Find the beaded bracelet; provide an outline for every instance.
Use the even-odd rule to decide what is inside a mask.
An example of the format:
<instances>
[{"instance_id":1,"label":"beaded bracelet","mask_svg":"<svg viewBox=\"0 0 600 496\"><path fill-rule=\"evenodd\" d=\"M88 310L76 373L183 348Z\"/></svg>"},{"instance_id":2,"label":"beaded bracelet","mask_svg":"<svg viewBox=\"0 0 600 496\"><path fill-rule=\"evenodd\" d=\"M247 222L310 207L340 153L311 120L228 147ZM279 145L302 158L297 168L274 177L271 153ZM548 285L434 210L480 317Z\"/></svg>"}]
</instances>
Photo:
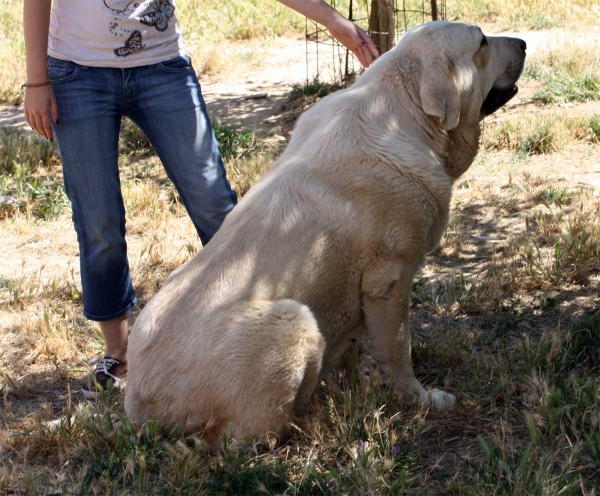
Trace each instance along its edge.
<instances>
[{"instance_id":1,"label":"beaded bracelet","mask_svg":"<svg viewBox=\"0 0 600 496\"><path fill-rule=\"evenodd\" d=\"M51 82L52 81L48 80L42 83L29 83L27 82L21 85L22 86L20 88L22 92L24 88L28 88L30 87L32 88L43 87L51 84Z\"/></svg>"}]
</instances>

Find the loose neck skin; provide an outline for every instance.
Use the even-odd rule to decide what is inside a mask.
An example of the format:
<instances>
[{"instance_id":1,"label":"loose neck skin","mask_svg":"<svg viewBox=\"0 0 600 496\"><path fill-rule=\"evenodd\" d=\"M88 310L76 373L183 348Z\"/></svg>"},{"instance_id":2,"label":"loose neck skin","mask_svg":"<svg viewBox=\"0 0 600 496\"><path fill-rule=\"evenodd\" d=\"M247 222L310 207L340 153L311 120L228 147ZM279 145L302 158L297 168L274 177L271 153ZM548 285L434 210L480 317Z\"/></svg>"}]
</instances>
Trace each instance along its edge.
<instances>
[{"instance_id":1,"label":"loose neck skin","mask_svg":"<svg viewBox=\"0 0 600 496\"><path fill-rule=\"evenodd\" d=\"M448 132L449 143L447 153L447 158L444 163L444 167L446 172L454 181L460 177L471 165L477 154L478 150L481 133L479 122L471 123L465 123L461 122L457 128Z\"/></svg>"}]
</instances>

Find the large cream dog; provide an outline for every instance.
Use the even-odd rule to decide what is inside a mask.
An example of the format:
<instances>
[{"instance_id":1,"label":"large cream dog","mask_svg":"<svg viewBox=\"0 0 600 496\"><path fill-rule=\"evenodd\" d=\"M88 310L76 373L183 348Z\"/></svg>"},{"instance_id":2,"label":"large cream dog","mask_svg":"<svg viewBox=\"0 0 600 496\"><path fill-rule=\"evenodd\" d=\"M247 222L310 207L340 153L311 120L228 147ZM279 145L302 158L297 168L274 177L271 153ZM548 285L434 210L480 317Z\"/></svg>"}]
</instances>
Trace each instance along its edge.
<instances>
[{"instance_id":1,"label":"large cream dog","mask_svg":"<svg viewBox=\"0 0 600 496\"><path fill-rule=\"evenodd\" d=\"M439 390L425 391L412 372L408 318L411 283L427 252L435 248L446 225L453 182L470 166L477 152L481 120L513 97L525 60L525 41L513 38L485 36L477 26L434 21L411 30L392 51L381 57L351 88L326 97L301 116L288 148L228 217L215 237L192 261L175 271L138 317L130 335L128 383L125 400L126 413L133 421L159 420L165 428L202 433L217 448L222 434L232 432L235 437L281 434L289 418L308 402L319 378L341 358L350 341L367 330L372 354L382 371L408 401L441 409L454 407L454 396Z\"/></svg>"}]
</instances>

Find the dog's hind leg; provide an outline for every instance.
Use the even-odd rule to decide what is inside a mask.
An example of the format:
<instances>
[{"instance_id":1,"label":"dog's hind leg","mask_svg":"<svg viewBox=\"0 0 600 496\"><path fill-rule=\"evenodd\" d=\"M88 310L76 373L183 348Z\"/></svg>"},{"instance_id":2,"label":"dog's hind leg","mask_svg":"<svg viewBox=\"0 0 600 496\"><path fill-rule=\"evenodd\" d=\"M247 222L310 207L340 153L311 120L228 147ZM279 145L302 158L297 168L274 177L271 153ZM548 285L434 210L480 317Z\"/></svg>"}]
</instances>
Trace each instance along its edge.
<instances>
[{"instance_id":1,"label":"dog's hind leg","mask_svg":"<svg viewBox=\"0 0 600 496\"><path fill-rule=\"evenodd\" d=\"M162 345L151 343L147 347L137 346L133 354L137 367L126 392L125 409L129 418L137 423L153 418L168 430L175 426L187 433L201 433L214 447L218 446L225 435L241 441L246 437L259 437L271 432L280 437L284 432L289 420L295 413L297 403L306 403L317 382L323 357L325 342L314 317L307 306L292 300L253 300L238 302L221 311L217 318L204 324L213 326L212 341L197 339L202 333L189 331L187 335L191 337L186 347L178 347L177 354L168 341ZM161 361L156 357L168 357L160 368L151 369L150 364Z\"/></svg>"},{"instance_id":2,"label":"dog's hind leg","mask_svg":"<svg viewBox=\"0 0 600 496\"><path fill-rule=\"evenodd\" d=\"M294 405L294 413L298 415L302 413L310 401L310 399L317 385L320 375L324 349L324 340L321 340L321 343L316 343L310 348L306 354L304 376L297 393Z\"/></svg>"},{"instance_id":3,"label":"dog's hind leg","mask_svg":"<svg viewBox=\"0 0 600 496\"><path fill-rule=\"evenodd\" d=\"M228 361L236 364L237 376L222 387L237 388L235 406L230 417L237 436L260 436L269 431L279 436L284 432L289 418L307 404L319 378L325 346L325 341L318 328L317 322L308 307L294 300L251 301L236 310L238 323L241 316L245 321L228 344L229 352Z\"/></svg>"}]
</instances>

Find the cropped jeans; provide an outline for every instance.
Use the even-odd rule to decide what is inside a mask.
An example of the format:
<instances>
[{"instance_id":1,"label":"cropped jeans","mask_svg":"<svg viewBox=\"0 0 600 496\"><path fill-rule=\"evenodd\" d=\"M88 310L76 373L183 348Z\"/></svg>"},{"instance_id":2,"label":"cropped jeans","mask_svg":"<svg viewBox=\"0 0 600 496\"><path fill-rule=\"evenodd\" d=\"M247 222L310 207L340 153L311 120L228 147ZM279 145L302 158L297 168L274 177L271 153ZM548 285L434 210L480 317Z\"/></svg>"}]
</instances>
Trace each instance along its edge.
<instances>
[{"instance_id":1,"label":"cropped jeans","mask_svg":"<svg viewBox=\"0 0 600 496\"><path fill-rule=\"evenodd\" d=\"M125 69L88 67L48 56L48 72L57 102L60 123L51 125L62 160L66 193L71 202L74 223L80 250L80 262L85 317L97 321L107 321L123 315L132 309L136 301L128 263L125 236L125 212L120 185L118 162L118 142L122 116L127 116L143 131L159 156L168 176L175 186L203 244L208 243L237 201L236 193L230 187L202 96L200 85L188 57L178 57L158 64Z\"/></svg>"}]
</instances>

